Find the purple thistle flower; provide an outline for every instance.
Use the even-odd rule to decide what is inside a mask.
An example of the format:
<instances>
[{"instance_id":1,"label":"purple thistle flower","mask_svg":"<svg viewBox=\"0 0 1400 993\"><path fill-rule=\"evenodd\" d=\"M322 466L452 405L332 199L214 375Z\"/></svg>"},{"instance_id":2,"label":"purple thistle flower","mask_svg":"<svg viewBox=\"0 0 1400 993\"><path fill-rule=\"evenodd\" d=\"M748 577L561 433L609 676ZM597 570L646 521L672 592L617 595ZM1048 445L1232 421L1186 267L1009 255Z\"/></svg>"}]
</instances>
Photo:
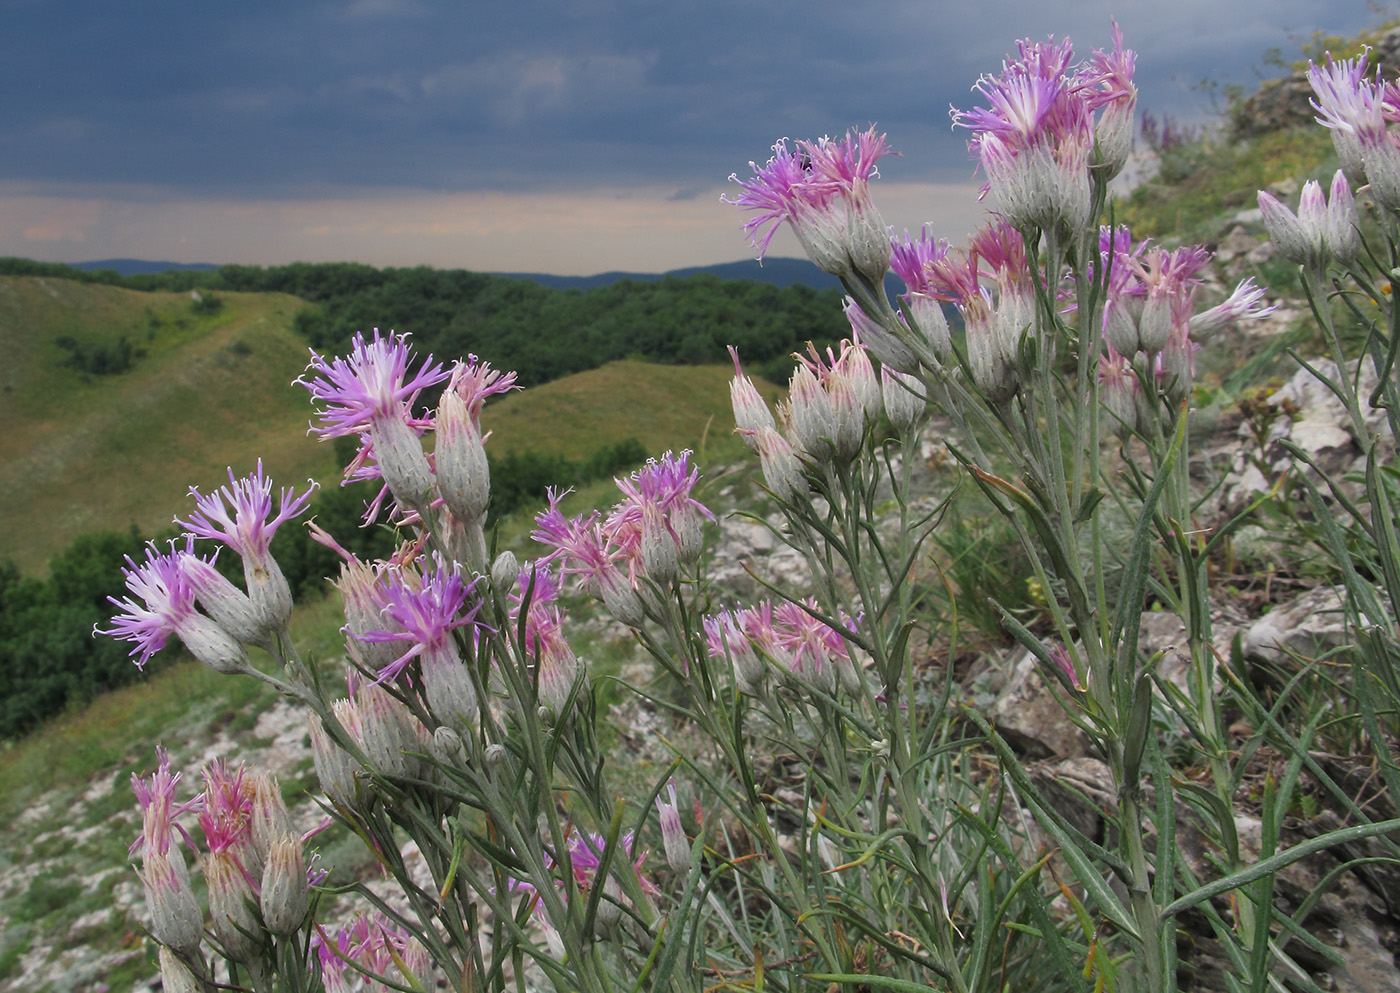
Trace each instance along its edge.
<instances>
[{"instance_id":1,"label":"purple thistle flower","mask_svg":"<svg viewBox=\"0 0 1400 993\"><path fill-rule=\"evenodd\" d=\"M741 183L742 193L723 201L757 213L743 225L761 260L780 224L788 222L811 260L823 270L842 277L859 273L875 283L882 279L890 258L885 226L869 195L868 181L878 175L877 160L890 152L884 137L872 127L863 132L848 132L843 140L798 141L795 152L789 150L785 138L774 144L774 155L763 168L752 162L753 179L742 183L734 173L729 179Z\"/></svg>"},{"instance_id":2,"label":"purple thistle flower","mask_svg":"<svg viewBox=\"0 0 1400 993\"><path fill-rule=\"evenodd\" d=\"M142 668L151 656L165 647L171 635L177 636L194 656L217 671L227 673L244 671L247 664L244 650L235 639L207 617L196 611L194 591L181 566L181 559L190 553L176 551L173 542L171 555L161 555L149 544L146 550L146 562L139 565L128 556L123 571L128 589L136 596L120 599L108 597L109 602L125 611L112 617L112 627L106 630L94 629L94 633L132 642L135 646L128 655L139 656L135 664Z\"/></svg>"},{"instance_id":3,"label":"purple thistle flower","mask_svg":"<svg viewBox=\"0 0 1400 993\"><path fill-rule=\"evenodd\" d=\"M1089 161L1109 178L1121 168L1130 147L1136 92L1131 82L1136 54L1122 47L1121 33L1114 24L1114 52L1097 51L1085 66L1071 67L1073 52L1069 39L1039 43L1018 41L1019 59L1004 63L1000 76L983 76L974 87L989 105L966 111L952 109L953 124L973 131L968 148L978 158L988 180L981 193L995 192L1013 226L1033 224L1043 228L1063 221L1076 229L1090 222ZM1103 112L1096 126L1093 116L1096 110Z\"/></svg>"},{"instance_id":4,"label":"purple thistle flower","mask_svg":"<svg viewBox=\"0 0 1400 993\"><path fill-rule=\"evenodd\" d=\"M167 855L172 835L177 830L193 848L193 841L175 819L185 813L202 811L205 797L201 794L179 804L175 800L176 789L183 774L172 773L169 753L162 746L157 746L158 769L146 780L133 773L131 777L132 790L142 811L143 831L129 847L129 852L134 853L140 848L145 854Z\"/></svg>"},{"instance_id":5,"label":"purple thistle flower","mask_svg":"<svg viewBox=\"0 0 1400 993\"><path fill-rule=\"evenodd\" d=\"M431 420L411 419L410 411L421 390L447 379L450 374L428 356L413 377L407 378L410 350L405 335L390 333L386 339L376 327L368 344L360 333L354 336L350 358L337 357L328 362L313 350L307 372L316 374L311 378L304 376L295 381L310 391L314 402L326 404L320 414L322 425L311 429L324 440L342 436L369 432L384 421L402 419L419 428L431 427Z\"/></svg>"},{"instance_id":6,"label":"purple thistle flower","mask_svg":"<svg viewBox=\"0 0 1400 993\"><path fill-rule=\"evenodd\" d=\"M474 590L476 579L465 583L456 567L448 567L436 554L432 560L423 562L418 573L400 568L387 572L376 587L375 597L382 609L383 616L400 630L368 630L359 635L360 640L372 643L409 642L410 646L406 652L381 669L378 682L393 681L413 659L421 656L436 663L460 661L452 632L458 628L473 623L480 608L479 602L464 612L468 596Z\"/></svg>"},{"instance_id":7,"label":"purple thistle flower","mask_svg":"<svg viewBox=\"0 0 1400 993\"><path fill-rule=\"evenodd\" d=\"M409 350L405 336L391 334L384 339L376 328L368 345L358 333L353 340L351 357L327 361L313 351L307 374L295 381L310 390L314 401L325 405L320 412L321 426L311 429L324 440L347 435L367 435L372 443L378 468L397 501L410 510L427 502L432 488L432 471L421 445L420 436L433 425L431 419L415 418L411 409L421 391L446 379L451 375L428 356L413 377L408 374Z\"/></svg>"},{"instance_id":8,"label":"purple thistle flower","mask_svg":"<svg viewBox=\"0 0 1400 993\"><path fill-rule=\"evenodd\" d=\"M1277 309L1277 305L1264 305L1265 288L1254 285L1253 277L1248 277L1240 282L1229 298L1217 306L1191 317L1188 326L1190 339L1195 342L1203 342L1228 325L1243 319L1258 319L1271 313Z\"/></svg>"},{"instance_id":9,"label":"purple thistle flower","mask_svg":"<svg viewBox=\"0 0 1400 993\"><path fill-rule=\"evenodd\" d=\"M523 389L516 383L517 373L513 371L504 373L492 368L489 362L481 362L475 354L468 354L466 362L457 362L452 369L448 388L462 398L466 405L468 414L476 428L480 431L480 415L486 399L495 395L502 395L512 390Z\"/></svg>"},{"instance_id":10,"label":"purple thistle flower","mask_svg":"<svg viewBox=\"0 0 1400 993\"><path fill-rule=\"evenodd\" d=\"M1334 61L1329 54L1323 67L1309 61L1308 80L1315 94L1310 103L1317 114L1316 121L1330 130L1343 170L1351 181L1358 184L1371 180L1371 153L1389 144L1386 126L1385 86L1367 79L1368 52L1353 59Z\"/></svg>"},{"instance_id":11,"label":"purple thistle flower","mask_svg":"<svg viewBox=\"0 0 1400 993\"><path fill-rule=\"evenodd\" d=\"M264 475L262 460L259 458L254 474L237 480L229 467L229 485L207 495L201 495L195 486L188 493L195 498L197 511L185 522L176 517L175 522L193 536L221 542L239 554L243 564L248 594L265 632L271 633L285 628L290 618L292 603L290 588L279 566L270 553L270 546L278 528L304 511L318 485L314 482L298 497L292 487L280 489L278 515L269 521L272 510L272 481Z\"/></svg>"},{"instance_id":12,"label":"purple thistle flower","mask_svg":"<svg viewBox=\"0 0 1400 993\"><path fill-rule=\"evenodd\" d=\"M266 520L272 511L271 480L264 475L262 460L258 459L255 472L244 479L236 479L230 467L228 471L230 484L207 496L201 495L196 487L190 487L189 494L195 498L197 511L187 522L177 518L173 521L197 537L223 542L246 560L261 561L267 554L276 531L285 522L299 515L306 507L318 484L313 481L305 493L297 497L293 488L283 487L280 491L278 515L270 521Z\"/></svg>"},{"instance_id":13,"label":"purple thistle flower","mask_svg":"<svg viewBox=\"0 0 1400 993\"><path fill-rule=\"evenodd\" d=\"M603 524L602 530L609 542L622 549L629 563L629 574L635 587L637 574L644 571L642 550L648 507L659 513L653 519L653 529L663 529L674 544L677 562L681 567L693 563L701 548L701 519L715 520L714 514L689 495L699 478L699 469L689 466L690 451L684 450L677 457L668 451L659 459L649 459L646 465L627 478L614 480L623 496ZM655 581L664 582L664 577L652 576Z\"/></svg>"}]
</instances>

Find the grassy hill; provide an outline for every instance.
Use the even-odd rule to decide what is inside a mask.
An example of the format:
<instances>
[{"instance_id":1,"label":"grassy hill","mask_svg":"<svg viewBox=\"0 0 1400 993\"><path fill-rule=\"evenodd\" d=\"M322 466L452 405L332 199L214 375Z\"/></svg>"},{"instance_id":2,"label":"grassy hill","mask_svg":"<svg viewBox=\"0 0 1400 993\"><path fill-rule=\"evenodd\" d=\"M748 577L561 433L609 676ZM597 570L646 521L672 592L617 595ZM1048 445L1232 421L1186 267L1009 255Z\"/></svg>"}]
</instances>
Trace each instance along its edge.
<instances>
[{"instance_id":1,"label":"grassy hill","mask_svg":"<svg viewBox=\"0 0 1400 993\"><path fill-rule=\"evenodd\" d=\"M636 361L619 361L507 396L483 414L483 424L493 432L488 451L497 457L528 449L571 458L586 457L604 445L635 436L653 455L679 447L709 447L728 439L735 428L729 397L730 366L683 366L657 365ZM780 392L775 386L760 384L770 401Z\"/></svg>"},{"instance_id":2,"label":"grassy hill","mask_svg":"<svg viewBox=\"0 0 1400 993\"><path fill-rule=\"evenodd\" d=\"M330 449L306 443L306 394L288 386L305 366L306 349L292 331L292 317L305 304L283 294L220 294L224 306L216 313L197 314L189 294L147 293L54 279L3 276L0 280L0 347L7 360L0 372L0 409L6 429L0 437L0 558L13 557L24 571L33 571L80 532L136 525L148 533L167 525L175 511L185 509L185 489L193 483L207 488L224 479L227 465L244 472L261 455L273 476L290 481L332 472ZM122 337L144 353L128 371L96 376L63 365L71 352L58 345L63 338L86 348L116 345Z\"/></svg>"},{"instance_id":3,"label":"grassy hill","mask_svg":"<svg viewBox=\"0 0 1400 993\"><path fill-rule=\"evenodd\" d=\"M226 480L226 466L245 473L260 456L274 480L291 484L312 476L326 482L338 477L331 449L305 437L310 411L306 391L289 384L305 368L306 345L293 329L293 318L305 301L277 293L220 293L221 309L201 314L188 293L150 293L44 277L0 277L0 347L7 358L0 374L0 506L0 559L13 558L24 573L39 573L49 558L81 532L136 527L151 534L190 509L188 486L213 487ZM661 366L627 360L510 395L486 411L493 457L529 449L584 460L604 445L635 436L652 452L728 439L733 428L727 384L732 371L723 366ZM113 348L123 339L143 353L128 370L94 376L64 364L75 349Z\"/></svg>"}]
</instances>

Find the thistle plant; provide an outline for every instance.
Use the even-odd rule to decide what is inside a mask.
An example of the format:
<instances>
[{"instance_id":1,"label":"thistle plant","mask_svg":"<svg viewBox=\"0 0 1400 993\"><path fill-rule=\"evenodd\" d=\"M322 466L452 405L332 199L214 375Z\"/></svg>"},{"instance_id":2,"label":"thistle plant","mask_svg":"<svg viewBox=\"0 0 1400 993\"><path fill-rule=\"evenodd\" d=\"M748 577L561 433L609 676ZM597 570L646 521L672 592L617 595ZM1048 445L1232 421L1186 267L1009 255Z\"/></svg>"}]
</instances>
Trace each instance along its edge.
<instances>
[{"instance_id":1,"label":"thistle plant","mask_svg":"<svg viewBox=\"0 0 1400 993\"><path fill-rule=\"evenodd\" d=\"M690 452L668 452L621 480L611 510L569 514L569 494L553 490L535 521L536 556L497 550L485 527L491 496L483 410L516 382L473 355L450 366L413 358L406 335L356 336L346 357L312 356L305 377L323 437L359 439L345 478L381 482L365 524L387 521L403 540L388 560L363 562L310 525L343 559L336 585L346 611L344 668L304 660L287 634L292 600L267 544L309 501L284 488L276 517L263 469L197 501L184 541L128 565L128 595L106 634L132 641L139 665L174 636L215 670L263 680L305 707L324 813L361 840L393 888L328 884L268 778L232 764L205 769L203 793L179 799L169 757L135 789L144 812L140 870L166 983L176 990L527 989L875 988L960 990L1177 989L1177 916L1196 907L1216 929L1248 989L1302 974L1287 950L1303 929L1272 902L1272 873L1315 850L1396 830L1400 823L1372 818L1280 851L1279 818L1311 757L1211 642L1210 556L1239 520L1205 531L1189 466L1195 352L1228 325L1269 312L1248 279L1215 308L1197 305L1208 251L1146 243L1112 223L1107 184L1125 163L1136 98L1133 56L1114 26L1112 46L1076 63L1070 41L1019 42L1017 56L974 87L985 106L955 112L1000 210L959 249L929 234L891 236L874 205L873 182L890 144L876 129L776 146L732 199L760 256L785 222L816 264L843 282L851 338L801 355L784 401L771 410L734 354L733 415L775 512L758 520L806 563L804 584L745 598L708 580L705 552L716 522ZM948 505L922 492L913 467L934 424L947 425L952 474L983 492L1023 545L1051 622L1039 635L993 604L1110 774L1103 838L1088 838L1044 792L989 718L961 701L951 665L928 654L949 640L925 602L938 573L927 548ZM1307 492L1348 580L1365 728L1392 786L1400 559L1383 444L1364 433L1366 403L1396 415L1394 310L1363 267L1348 176L1339 173L1328 201L1311 185L1298 212L1263 203L1282 250L1300 263L1321 320L1328 291L1371 321L1365 347L1382 385L1364 399L1348 371L1328 380L1367 442L1366 500L1324 481L1364 542L1349 541L1315 486ZM655 677L627 690L670 720L656 742L669 756L645 787L600 736L602 673L575 649L570 589L627 630ZM1247 861L1234 827L1245 760L1229 741L1224 694L1287 752L1288 774L1266 789L1264 852ZM1319 110L1347 143L1364 130L1351 116L1389 107L1352 64L1317 71ZM1151 597L1184 619L1190 670L1175 683L1137 645L1141 613ZM1177 819L1190 818L1220 852L1211 878L1198 878L1179 848ZM244 590L215 572L196 542L227 546L244 563ZM1359 136L1355 168L1382 175L1393 141ZM1390 267L1397 266L1394 207L1375 194ZM193 894L187 849L205 877L208 915ZM1332 324L1324 324L1340 370L1353 369ZM882 288L891 270L907 288L892 302ZM420 406L428 388L443 388L435 411Z\"/></svg>"}]
</instances>

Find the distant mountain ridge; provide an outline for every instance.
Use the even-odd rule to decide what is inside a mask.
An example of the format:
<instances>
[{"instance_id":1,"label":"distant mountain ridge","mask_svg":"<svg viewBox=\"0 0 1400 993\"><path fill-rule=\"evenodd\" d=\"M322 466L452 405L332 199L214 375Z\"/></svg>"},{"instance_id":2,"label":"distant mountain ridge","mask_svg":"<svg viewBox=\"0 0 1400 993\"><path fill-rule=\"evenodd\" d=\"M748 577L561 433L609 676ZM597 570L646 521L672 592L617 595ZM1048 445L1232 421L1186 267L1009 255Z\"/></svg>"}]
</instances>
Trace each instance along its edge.
<instances>
[{"instance_id":1,"label":"distant mountain ridge","mask_svg":"<svg viewBox=\"0 0 1400 993\"><path fill-rule=\"evenodd\" d=\"M185 264L160 261L153 261L125 258L69 263L72 268L86 271L113 270L123 276L162 273L170 271L205 271L219 268L218 264L204 263Z\"/></svg>"},{"instance_id":2,"label":"distant mountain ridge","mask_svg":"<svg viewBox=\"0 0 1400 993\"><path fill-rule=\"evenodd\" d=\"M706 266L689 267L661 273L611 271L587 276L564 276L542 273L494 273L490 274L532 280L544 286L557 289L587 289L611 284L626 279L637 281L655 281L667 277L687 277L699 274L710 274L723 279L749 279L782 287L799 284L820 290L840 287L836 278L818 269L806 259L780 257L763 260L749 259ZM112 270L123 276L152 274L170 271L204 271L218 269L220 265L207 263L185 264L124 258L69 263L73 268L85 271Z\"/></svg>"}]
</instances>

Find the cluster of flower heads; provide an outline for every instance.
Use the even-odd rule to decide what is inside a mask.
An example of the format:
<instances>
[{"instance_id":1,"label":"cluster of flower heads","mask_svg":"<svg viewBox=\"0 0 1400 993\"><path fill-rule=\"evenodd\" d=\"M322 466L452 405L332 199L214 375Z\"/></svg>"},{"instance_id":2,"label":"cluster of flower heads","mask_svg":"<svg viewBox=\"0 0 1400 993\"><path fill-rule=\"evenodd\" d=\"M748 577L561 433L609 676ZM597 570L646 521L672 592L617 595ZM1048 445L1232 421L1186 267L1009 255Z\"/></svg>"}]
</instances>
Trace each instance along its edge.
<instances>
[{"instance_id":1,"label":"cluster of flower heads","mask_svg":"<svg viewBox=\"0 0 1400 993\"><path fill-rule=\"evenodd\" d=\"M361 809L368 798L364 791L363 775L369 772L400 779L432 779L432 767L419 756L433 753L433 736L418 718L381 683L365 680L353 669L347 669L346 679L348 695L331 703L331 712L353 745L358 755L338 745L319 716L312 714L309 719L309 732L315 768L322 788L328 798L346 810ZM445 718L453 724L460 725L464 718Z\"/></svg>"},{"instance_id":2,"label":"cluster of flower heads","mask_svg":"<svg viewBox=\"0 0 1400 993\"><path fill-rule=\"evenodd\" d=\"M370 341L357 333L349 356L327 360L313 351L306 373L297 380L320 406L319 423L311 428L323 441L344 436L357 437L361 446L346 472L347 480L383 480L383 489L367 511L367 521L376 518L390 495L405 520L411 520L431 506L445 506L459 522L480 525L489 497L489 477L480 418L485 399L517 388L515 372L501 373L473 356L447 370L428 355L410 375L411 353L405 335L382 336L376 328ZM421 391L446 381L447 385L434 417L415 412ZM421 439L430 430L437 431L432 455L424 452Z\"/></svg>"},{"instance_id":3,"label":"cluster of flower heads","mask_svg":"<svg viewBox=\"0 0 1400 993\"><path fill-rule=\"evenodd\" d=\"M855 341L845 340L824 355L811 345L807 353L794 355L799 360L789 383L788 398L777 405L776 417L749 376L744 374L736 349L729 348L736 368L731 385L731 400L737 430L749 448L758 455L768 488L782 500L791 500L807 491L806 469L832 463L848 464L862 449L868 430L885 410L898 431L906 430L921 416L924 405L922 390L915 380L886 366L878 376L856 328Z\"/></svg>"},{"instance_id":4,"label":"cluster of flower heads","mask_svg":"<svg viewBox=\"0 0 1400 993\"><path fill-rule=\"evenodd\" d=\"M836 628L821 620L817 602L810 598L801 602L785 601L775 604L765 600L751 607L728 610L704 618L703 624L709 656L732 664L736 685L745 692L755 692L761 687L770 664L825 693L835 694L838 684L848 693L859 694L864 681L850 650L848 635L856 630L859 619L842 615Z\"/></svg>"},{"instance_id":5,"label":"cluster of flower heads","mask_svg":"<svg viewBox=\"0 0 1400 993\"><path fill-rule=\"evenodd\" d=\"M333 937L318 927L311 937L311 945L318 961L326 993L378 993L398 987L425 989L432 981L432 965L429 954L420 942L380 912L357 914L349 924L339 929ZM371 977L381 977L397 985L393 988Z\"/></svg>"},{"instance_id":6,"label":"cluster of flower heads","mask_svg":"<svg viewBox=\"0 0 1400 993\"><path fill-rule=\"evenodd\" d=\"M1071 40L1039 42L1018 41L1019 58L1005 62L1000 76L985 76L973 87L989 104L969 111L951 110L953 123L974 132L968 146L988 178L982 193L995 193L1009 222L1018 226L1032 224L1046 229L1062 222L1077 230L1092 222L1090 172L1096 169L1105 183L1122 169L1131 147L1136 91L1133 81L1136 53L1123 47L1121 31L1113 24L1114 51L1095 50L1087 62L1074 64Z\"/></svg>"},{"instance_id":7,"label":"cluster of flower heads","mask_svg":"<svg viewBox=\"0 0 1400 993\"><path fill-rule=\"evenodd\" d=\"M1308 78L1314 92L1313 104L1318 122L1329 129L1342 166L1334 175L1327 194L1315 179L1304 183L1296 214L1267 191L1259 191L1258 201L1269 236L1282 257L1318 275L1332 262L1350 266L1361 253L1359 220L1351 184L1368 185L1371 196L1383 209L1400 213L1400 137L1390 131L1387 123L1400 121L1400 90L1393 81L1382 81L1378 66L1374 80L1367 78L1368 52L1355 58L1336 62L1329 56L1324 67L1309 63Z\"/></svg>"},{"instance_id":8,"label":"cluster of flower heads","mask_svg":"<svg viewBox=\"0 0 1400 993\"><path fill-rule=\"evenodd\" d=\"M955 349L943 304L954 304L965 325L966 375L994 403L1015 395L1024 379L1023 337L1036 324L1037 290L1022 233L1065 226L1074 234L1092 237L1094 189L1120 171L1130 149L1136 92L1133 80L1135 57L1114 23L1112 50L1095 49L1088 60L1076 63L1070 40L1018 41L1018 56L974 86L987 106L952 113L954 124L972 130L970 145L988 179L982 193L995 193L1001 211L960 250L929 235L890 237L879 251L866 248L867 234L845 220L856 203L862 218L875 217L868 189L875 158L887 150L885 139L872 129L839 142L799 142L794 155L783 142L731 203L757 213L744 225L762 254L778 223L789 222L815 263L845 279L855 295L845 306L856 340L889 371L913 377L925 369L946 371ZM1196 345L1232 321L1263 315L1262 291L1246 279L1225 303L1202 314L1194 313L1196 291L1210 256L1203 248L1168 249L1138 244L1123 231L1101 234L1100 265L1110 271L1105 326L1105 381L1139 391L1141 378L1153 379L1151 392L1178 398L1189 391ZM772 490L784 495L797 490L801 463L846 451L853 433L840 437L840 427L856 423L842 407L837 361L823 367L818 359L793 378L787 430L781 435L742 372L734 383L734 405L740 430L760 455ZM1348 214L1350 193L1338 194L1334 184L1333 206L1326 207L1329 244L1341 244L1355 233ZM890 268L906 285L898 313L881 304L876 291ZM1294 242L1311 246L1321 239L1306 222ZM1146 356L1136 376L1119 375L1141 351ZM1062 286L1046 286L1050 296L1066 295ZM1307 199L1304 214L1311 219L1317 211Z\"/></svg>"},{"instance_id":9,"label":"cluster of flower heads","mask_svg":"<svg viewBox=\"0 0 1400 993\"><path fill-rule=\"evenodd\" d=\"M229 470L230 485L206 495L191 487L197 510L188 520L174 520L187 530L184 543L172 542L169 553L161 553L153 545L146 548L146 561L139 564L128 557L124 571L129 597L108 599L123 611L113 617L110 629L94 631L135 644L130 653L141 667L175 635L195 657L216 670L225 673L244 671L247 665L246 645L269 647L286 631L293 606L288 583L269 550L278 527L305 511L316 484L298 496L290 487L281 489L277 515L273 516L272 485L259 460L255 472L240 480ZM196 538L216 541L241 557L247 593L237 587L214 568L213 562L194 553Z\"/></svg>"},{"instance_id":10,"label":"cluster of flower heads","mask_svg":"<svg viewBox=\"0 0 1400 993\"><path fill-rule=\"evenodd\" d=\"M564 575L576 577L585 591L601 598L613 615L630 626L640 626L659 593L696 562L702 548L702 522L715 516L691 495L700 474L689 462L690 451L683 451L678 455L669 452L626 477L615 480L623 497L605 518L597 512L567 519L558 507L565 493L550 489L548 508L537 516L533 539L553 550L540 563L559 563Z\"/></svg>"},{"instance_id":11,"label":"cluster of flower heads","mask_svg":"<svg viewBox=\"0 0 1400 993\"><path fill-rule=\"evenodd\" d=\"M1143 379L1150 379L1152 396L1160 394L1175 404L1188 394L1194 377L1194 351L1234 321L1264 317L1275 308L1264 304L1264 290L1246 277L1225 301L1198 314L1195 298L1213 255L1202 246L1185 246L1172 250L1145 241L1134 244L1130 231L1123 227L1100 229L1099 261L1109 274L1102 329L1105 355L1098 368L1102 395L1120 433L1142 430L1159 414L1142 386Z\"/></svg>"},{"instance_id":12,"label":"cluster of flower heads","mask_svg":"<svg viewBox=\"0 0 1400 993\"><path fill-rule=\"evenodd\" d=\"M257 961L273 936L286 938L296 933L307 921L310 888L325 878L323 872L309 865L302 850L306 839L295 833L275 777L259 770L232 768L219 759L202 769L203 792L184 800L176 798L182 774L172 773L169 754L157 748L158 770L146 779L133 774L132 787L142 812L142 832L130 849L141 856L140 876L144 884L152 936L161 947L161 968L171 989L194 988L191 970L202 971L201 944L204 938L204 915L192 888L184 849L195 853L206 880L210 929L225 956L246 964ZM195 814L204 839L202 849L178 818Z\"/></svg>"}]
</instances>

